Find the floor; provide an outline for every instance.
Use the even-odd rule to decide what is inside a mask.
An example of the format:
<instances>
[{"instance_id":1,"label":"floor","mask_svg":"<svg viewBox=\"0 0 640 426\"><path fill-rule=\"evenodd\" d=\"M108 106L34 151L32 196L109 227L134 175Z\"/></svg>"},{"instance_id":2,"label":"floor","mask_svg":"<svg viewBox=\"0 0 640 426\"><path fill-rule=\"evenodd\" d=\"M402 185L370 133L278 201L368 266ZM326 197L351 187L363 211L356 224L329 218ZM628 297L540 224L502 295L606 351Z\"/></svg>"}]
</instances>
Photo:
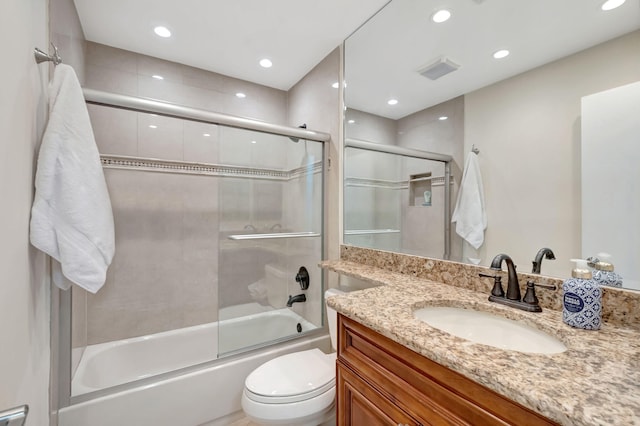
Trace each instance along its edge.
<instances>
[{"instance_id":1,"label":"floor","mask_svg":"<svg viewBox=\"0 0 640 426\"><path fill-rule=\"evenodd\" d=\"M247 418L246 417L235 421L228 426L261 426L251 421Z\"/></svg>"}]
</instances>

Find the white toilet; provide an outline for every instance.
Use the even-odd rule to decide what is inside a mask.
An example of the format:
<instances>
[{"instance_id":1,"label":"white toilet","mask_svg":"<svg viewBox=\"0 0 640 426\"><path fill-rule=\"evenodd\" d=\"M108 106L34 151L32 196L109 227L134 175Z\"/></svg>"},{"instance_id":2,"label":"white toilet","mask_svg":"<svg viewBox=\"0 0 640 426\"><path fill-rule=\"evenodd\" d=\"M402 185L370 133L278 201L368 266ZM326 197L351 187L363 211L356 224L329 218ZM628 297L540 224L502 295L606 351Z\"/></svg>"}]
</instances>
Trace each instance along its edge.
<instances>
[{"instance_id":1,"label":"white toilet","mask_svg":"<svg viewBox=\"0 0 640 426\"><path fill-rule=\"evenodd\" d=\"M335 425L335 393L336 353L326 354L318 349L312 349L280 356L267 362L256 369L247 377L242 398L242 407L245 413L252 421L266 425L287 425L306 426ZM337 346L337 313L327 306L327 317L332 345L335 350ZM331 289L325 292L325 298L344 293L336 289Z\"/></svg>"}]
</instances>

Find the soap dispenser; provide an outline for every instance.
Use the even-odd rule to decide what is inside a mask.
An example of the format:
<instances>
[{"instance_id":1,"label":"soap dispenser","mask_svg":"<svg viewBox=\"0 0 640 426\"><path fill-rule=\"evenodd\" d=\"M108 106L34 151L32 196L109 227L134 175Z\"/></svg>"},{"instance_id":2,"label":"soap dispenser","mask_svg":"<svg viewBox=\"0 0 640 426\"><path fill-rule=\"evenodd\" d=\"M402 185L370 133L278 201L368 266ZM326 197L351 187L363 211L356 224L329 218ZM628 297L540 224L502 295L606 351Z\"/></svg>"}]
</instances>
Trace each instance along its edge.
<instances>
[{"instance_id":1,"label":"soap dispenser","mask_svg":"<svg viewBox=\"0 0 640 426\"><path fill-rule=\"evenodd\" d=\"M572 277L563 282L563 321L570 326L590 330L597 330L600 328L602 319L602 289L592 278L592 274L587 265L587 261L582 259L572 259L571 261L576 262L576 266L572 271Z\"/></svg>"},{"instance_id":2,"label":"soap dispenser","mask_svg":"<svg viewBox=\"0 0 640 426\"><path fill-rule=\"evenodd\" d=\"M593 275L593 279L598 285L602 285L616 287L622 287L622 278L618 273L614 272L614 267L611 261L611 255L604 253L598 253L597 258L588 258L588 265L594 269Z\"/></svg>"}]
</instances>

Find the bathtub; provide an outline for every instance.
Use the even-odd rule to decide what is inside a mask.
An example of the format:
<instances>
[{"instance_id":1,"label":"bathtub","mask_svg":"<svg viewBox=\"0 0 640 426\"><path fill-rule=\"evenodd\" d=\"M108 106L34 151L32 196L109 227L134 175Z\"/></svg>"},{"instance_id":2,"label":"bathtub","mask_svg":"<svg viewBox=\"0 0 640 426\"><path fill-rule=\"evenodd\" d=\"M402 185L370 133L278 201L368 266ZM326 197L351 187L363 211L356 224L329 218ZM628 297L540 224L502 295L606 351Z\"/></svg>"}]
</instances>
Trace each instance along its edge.
<instances>
[{"instance_id":1,"label":"bathtub","mask_svg":"<svg viewBox=\"0 0 640 426\"><path fill-rule=\"evenodd\" d=\"M59 411L59 426L142 425L195 426L223 418L239 411L244 379L253 369L270 359L287 353L318 347L324 350L329 350L328 336L324 333L317 333L284 343L217 360L219 354L229 353L289 336L297 332L299 323L302 333L317 328L292 311L284 308L237 318L113 342L91 345L86 348L72 381L72 395L74 404ZM185 368L183 374L174 371ZM204 364L199 367L187 368L198 364ZM116 386L112 393L107 389ZM218 347L218 337L223 344ZM94 397L88 392L97 392Z\"/></svg>"}]
</instances>

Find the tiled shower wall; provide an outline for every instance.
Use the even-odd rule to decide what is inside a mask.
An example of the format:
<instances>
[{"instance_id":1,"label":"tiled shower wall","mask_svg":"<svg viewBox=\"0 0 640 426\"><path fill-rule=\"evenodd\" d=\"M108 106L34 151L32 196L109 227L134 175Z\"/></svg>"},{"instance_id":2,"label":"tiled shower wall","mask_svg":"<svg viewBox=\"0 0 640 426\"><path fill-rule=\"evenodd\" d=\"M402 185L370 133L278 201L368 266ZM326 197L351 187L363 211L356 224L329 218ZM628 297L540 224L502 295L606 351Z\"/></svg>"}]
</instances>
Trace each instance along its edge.
<instances>
[{"instance_id":1,"label":"tiled shower wall","mask_svg":"<svg viewBox=\"0 0 640 426\"><path fill-rule=\"evenodd\" d=\"M274 269L292 282L299 262L315 265L318 259L283 259L273 253L302 253L313 248L320 254L321 240L311 242L299 240L287 243L286 250L255 247L236 256L232 250L219 252L218 230L236 232L248 224L263 232L266 227L279 225L284 228L303 224L288 223L279 213L295 204L286 194L296 194L301 181L277 182L228 180L212 177L107 169L105 173L110 192L116 227L116 257L108 273L106 285L96 294L79 295L83 291L75 289L77 301L86 297L86 306L74 306L74 317L84 308L87 313L87 343L92 344L218 320L218 304L225 305L248 302L247 286L264 274L264 266L259 271L245 267L253 263L265 262L278 266ZM266 87L186 66L93 43L87 43L86 80L85 87L128 95L152 98L188 106L261 120L277 124L288 124L287 92ZM106 154L263 167L274 167L279 162L288 167L301 161L305 147L300 143L292 150L258 142L251 146L252 158L237 155L243 149L234 149L234 144L251 144L238 130L98 106L88 106L100 152ZM313 322L320 325L321 310L306 305L293 307ZM246 214L248 196L262 196L260 214ZM226 280L228 273L234 273L233 282L240 292L218 289L218 275ZM289 289L285 283L277 298L283 306ZM319 221L321 209L316 209L313 221ZM248 96L242 100L234 95L241 91ZM314 272L316 285L320 285L320 273ZM314 193L319 196L319 178ZM337 78L338 61L333 67ZM223 250L229 249L224 240Z\"/></svg>"}]
</instances>

